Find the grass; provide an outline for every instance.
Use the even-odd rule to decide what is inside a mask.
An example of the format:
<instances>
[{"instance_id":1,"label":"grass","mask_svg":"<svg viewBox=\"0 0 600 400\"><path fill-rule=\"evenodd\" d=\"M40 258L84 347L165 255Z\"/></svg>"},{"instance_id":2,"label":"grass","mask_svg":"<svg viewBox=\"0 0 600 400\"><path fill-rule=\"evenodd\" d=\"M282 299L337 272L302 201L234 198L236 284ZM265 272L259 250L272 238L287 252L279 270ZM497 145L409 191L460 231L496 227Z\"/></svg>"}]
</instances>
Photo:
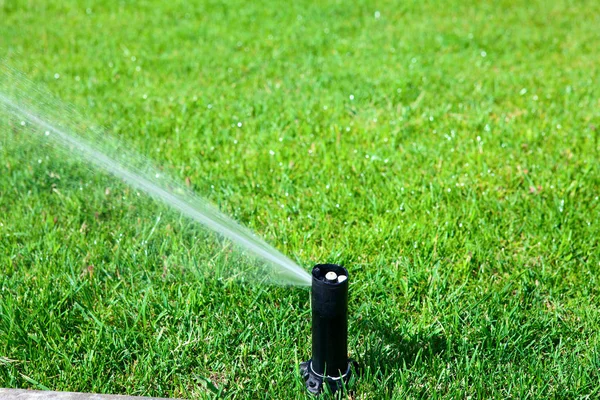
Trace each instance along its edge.
<instances>
[{"instance_id":1,"label":"grass","mask_svg":"<svg viewBox=\"0 0 600 400\"><path fill-rule=\"evenodd\" d=\"M218 205L306 267L325 261L345 264L351 271L350 354L363 365L363 376L355 383L352 398L596 398L600 393L599 279L600 105L598 53L600 6L595 1L403 2L296 2L285 5L263 2L57 1L0 0L0 50L10 63L131 145ZM240 284L211 276L237 258L226 245L159 204L135 194L123 184L42 149L9 140L14 134L4 117L0 155L0 385L10 387L197 398L301 398L304 389L296 366L310 354L310 314L307 290Z\"/></svg>"}]
</instances>

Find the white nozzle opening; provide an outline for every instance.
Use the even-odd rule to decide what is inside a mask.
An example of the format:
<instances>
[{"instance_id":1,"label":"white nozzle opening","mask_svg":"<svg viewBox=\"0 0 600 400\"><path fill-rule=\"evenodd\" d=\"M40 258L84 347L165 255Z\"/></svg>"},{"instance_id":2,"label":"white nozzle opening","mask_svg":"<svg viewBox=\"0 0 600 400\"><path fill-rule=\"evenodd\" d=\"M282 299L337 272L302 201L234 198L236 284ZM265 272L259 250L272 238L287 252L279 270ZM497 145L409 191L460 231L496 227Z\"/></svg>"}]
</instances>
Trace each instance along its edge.
<instances>
[{"instance_id":1,"label":"white nozzle opening","mask_svg":"<svg viewBox=\"0 0 600 400\"><path fill-rule=\"evenodd\" d=\"M344 282L347 278L347 276L343 275L339 275L337 278L338 283L340 283Z\"/></svg>"},{"instance_id":2,"label":"white nozzle opening","mask_svg":"<svg viewBox=\"0 0 600 400\"><path fill-rule=\"evenodd\" d=\"M327 281L334 282L338 279L338 275L334 272L332 271L326 273L325 278Z\"/></svg>"}]
</instances>

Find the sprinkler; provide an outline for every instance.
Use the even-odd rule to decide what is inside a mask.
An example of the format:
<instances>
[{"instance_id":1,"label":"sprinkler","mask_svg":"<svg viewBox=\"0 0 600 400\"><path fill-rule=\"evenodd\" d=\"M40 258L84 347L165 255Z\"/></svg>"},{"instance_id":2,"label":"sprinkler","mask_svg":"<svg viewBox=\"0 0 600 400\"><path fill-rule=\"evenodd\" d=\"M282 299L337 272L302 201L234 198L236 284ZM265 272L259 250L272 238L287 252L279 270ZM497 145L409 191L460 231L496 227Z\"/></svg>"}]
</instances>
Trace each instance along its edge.
<instances>
[{"instance_id":1,"label":"sprinkler","mask_svg":"<svg viewBox=\"0 0 600 400\"><path fill-rule=\"evenodd\" d=\"M316 395L322 392L325 383L332 393L347 385L351 375L353 362L348 359L347 333L348 323L348 271L339 265L329 264L318 264L312 270L311 304L312 310L312 359L300 364L300 370L308 391Z\"/></svg>"}]
</instances>

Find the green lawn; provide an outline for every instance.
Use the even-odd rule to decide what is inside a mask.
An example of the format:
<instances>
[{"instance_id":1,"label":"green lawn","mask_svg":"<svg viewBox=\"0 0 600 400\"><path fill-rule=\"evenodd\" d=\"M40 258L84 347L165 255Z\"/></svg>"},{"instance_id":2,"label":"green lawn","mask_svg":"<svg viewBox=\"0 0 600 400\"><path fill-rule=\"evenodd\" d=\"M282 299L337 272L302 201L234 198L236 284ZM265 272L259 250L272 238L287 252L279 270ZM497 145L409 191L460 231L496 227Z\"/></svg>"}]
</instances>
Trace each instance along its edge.
<instances>
[{"instance_id":1,"label":"green lawn","mask_svg":"<svg viewBox=\"0 0 600 400\"><path fill-rule=\"evenodd\" d=\"M363 375L355 384L352 399L417 398L568 398L600 396L600 222L600 3L596 1L484 1L326 2L164 1L54 1L0 0L0 57L61 99L180 179L308 269L317 262L339 262L350 269L350 353L363 366ZM178 397L275 398L301 398L305 391L296 366L311 355L309 293L304 289L242 284L217 273L245 262L228 245L201 228L107 175L96 173L50 150L19 141L15 122L3 115L0 121L0 387L27 388Z\"/></svg>"}]
</instances>

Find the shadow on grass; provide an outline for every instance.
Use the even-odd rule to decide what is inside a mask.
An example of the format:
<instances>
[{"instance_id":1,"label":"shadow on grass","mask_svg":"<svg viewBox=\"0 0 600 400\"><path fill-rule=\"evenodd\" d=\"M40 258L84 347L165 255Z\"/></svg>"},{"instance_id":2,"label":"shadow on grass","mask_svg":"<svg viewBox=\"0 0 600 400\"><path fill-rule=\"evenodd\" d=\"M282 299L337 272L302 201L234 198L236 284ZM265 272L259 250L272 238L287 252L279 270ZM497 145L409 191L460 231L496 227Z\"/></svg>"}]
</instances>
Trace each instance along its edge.
<instances>
[{"instance_id":1,"label":"shadow on grass","mask_svg":"<svg viewBox=\"0 0 600 400\"><path fill-rule=\"evenodd\" d=\"M382 319L361 320L355 323L355 328L363 339L364 345L360 362L361 371L368 368L369 370L386 374L386 371L411 368L415 363L427 361L444 352L447 348L448 344L445 337L433 332L419 332L415 334L409 335L396 328L389 322Z\"/></svg>"}]
</instances>

